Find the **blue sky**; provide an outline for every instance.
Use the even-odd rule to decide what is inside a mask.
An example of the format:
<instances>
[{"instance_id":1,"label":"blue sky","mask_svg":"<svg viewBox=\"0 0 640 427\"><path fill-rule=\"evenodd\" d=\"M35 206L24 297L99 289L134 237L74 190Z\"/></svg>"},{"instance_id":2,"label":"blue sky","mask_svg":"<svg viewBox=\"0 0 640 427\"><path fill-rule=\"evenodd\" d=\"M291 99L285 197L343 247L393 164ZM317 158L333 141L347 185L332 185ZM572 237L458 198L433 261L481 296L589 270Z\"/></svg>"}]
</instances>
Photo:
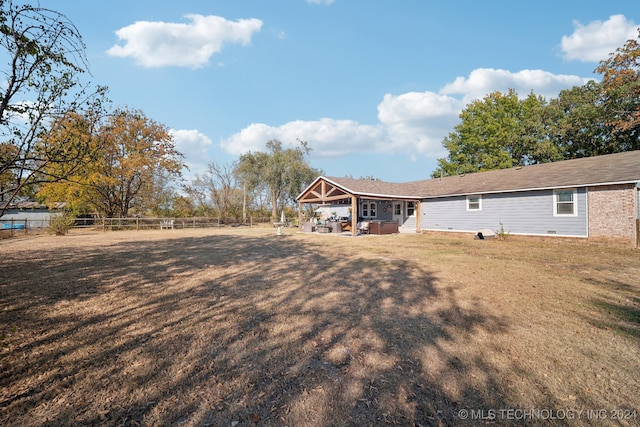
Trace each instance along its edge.
<instances>
[{"instance_id":1,"label":"blue sky","mask_svg":"<svg viewBox=\"0 0 640 427\"><path fill-rule=\"evenodd\" d=\"M447 156L440 143L458 122L458 115L468 103L497 90L515 89L523 98L533 91L550 99L562 90L601 77L593 72L600 60L638 34L640 23L640 2L627 0L496 1L366 0L111 0L103 2L82 0L41 0L40 5L65 14L78 28L86 45L93 82L110 87L109 96L116 105L141 110L150 118L171 128L177 146L186 156L190 169L186 177L202 172L208 163L227 164L244 152L263 150L265 142L278 138L286 148L295 146L298 139L307 141L312 149L308 161L329 176L373 176L386 181L399 182L427 179L436 166L436 158Z\"/></svg>"}]
</instances>

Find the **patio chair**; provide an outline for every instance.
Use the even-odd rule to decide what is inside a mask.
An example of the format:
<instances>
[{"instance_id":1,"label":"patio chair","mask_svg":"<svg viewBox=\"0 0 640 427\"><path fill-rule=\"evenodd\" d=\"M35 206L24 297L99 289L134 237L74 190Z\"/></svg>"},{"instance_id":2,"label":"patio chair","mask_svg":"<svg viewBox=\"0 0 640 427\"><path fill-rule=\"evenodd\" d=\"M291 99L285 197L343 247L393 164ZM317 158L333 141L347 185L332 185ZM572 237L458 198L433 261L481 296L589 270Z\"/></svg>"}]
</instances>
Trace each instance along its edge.
<instances>
[{"instance_id":1,"label":"patio chair","mask_svg":"<svg viewBox=\"0 0 640 427\"><path fill-rule=\"evenodd\" d=\"M368 221L364 221L357 224L357 234L369 234L369 225L370 225Z\"/></svg>"}]
</instances>

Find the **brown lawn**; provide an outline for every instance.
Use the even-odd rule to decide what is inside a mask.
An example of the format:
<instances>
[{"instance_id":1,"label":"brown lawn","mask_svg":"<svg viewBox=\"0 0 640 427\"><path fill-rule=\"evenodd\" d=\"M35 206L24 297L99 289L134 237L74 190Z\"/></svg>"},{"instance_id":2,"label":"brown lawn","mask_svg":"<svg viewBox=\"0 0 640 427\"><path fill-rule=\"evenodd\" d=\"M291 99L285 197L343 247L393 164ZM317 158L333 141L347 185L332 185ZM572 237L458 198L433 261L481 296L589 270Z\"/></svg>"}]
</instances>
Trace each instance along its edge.
<instances>
[{"instance_id":1,"label":"brown lawn","mask_svg":"<svg viewBox=\"0 0 640 427\"><path fill-rule=\"evenodd\" d=\"M505 241L477 241L466 235L403 235L347 237L299 233L289 228L279 237L272 228L231 228L223 229L120 232L86 232L60 237L42 235L0 240L0 424L26 426L85 425L142 426L174 425L195 426L531 425L639 425L640 416L640 250L596 245L574 240L510 237Z\"/></svg>"}]
</instances>

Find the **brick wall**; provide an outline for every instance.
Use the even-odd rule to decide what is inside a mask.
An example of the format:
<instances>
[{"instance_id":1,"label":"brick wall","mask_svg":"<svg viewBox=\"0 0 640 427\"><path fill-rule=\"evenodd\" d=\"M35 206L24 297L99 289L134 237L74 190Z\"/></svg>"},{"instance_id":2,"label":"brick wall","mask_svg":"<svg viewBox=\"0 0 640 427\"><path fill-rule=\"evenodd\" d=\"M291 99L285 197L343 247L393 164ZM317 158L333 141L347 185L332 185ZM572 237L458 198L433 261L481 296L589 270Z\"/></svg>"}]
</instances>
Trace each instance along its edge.
<instances>
[{"instance_id":1,"label":"brick wall","mask_svg":"<svg viewBox=\"0 0 640 427\"><path fill-rule=\"evenodd\" d=\"M589 238L605 238L626 240L632 245L636 245L636 222L638 215L638 192L634 184L623 184L603 187L588 187L589 224Z\"/></svg>"}]
</instances>

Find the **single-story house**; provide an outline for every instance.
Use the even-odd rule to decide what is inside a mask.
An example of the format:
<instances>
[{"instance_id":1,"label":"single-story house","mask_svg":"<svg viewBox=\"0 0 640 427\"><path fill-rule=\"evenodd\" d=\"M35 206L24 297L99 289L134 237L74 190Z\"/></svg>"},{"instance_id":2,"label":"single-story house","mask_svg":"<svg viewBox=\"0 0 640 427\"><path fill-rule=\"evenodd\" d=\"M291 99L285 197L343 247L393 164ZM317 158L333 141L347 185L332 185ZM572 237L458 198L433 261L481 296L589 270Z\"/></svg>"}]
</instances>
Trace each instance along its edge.
<instances>
[{"instance_id":1,"label":"single-story house","mask_svg":"<svg viewBox=\"0 0 640 427\"><path fill-rule=\"evenodd\" d=\"M480 229L502 230L506 233L537 236L557 236L624 240L635 246L639 246L640 236L640 150L614 154L526 166L404 183L392 183L375 180L362 180L320 176L297 197L299 204L324 204L347 205L351 208L354 236L357 219L373 221L393 221L398 223L400 232L443 231L476 233Z\"/></svg>"},{"instance_id":2,"label":"single-story house","mask_svg":"<svg viewBox=\"0 0 640 427\"><path fill-rule=\"evenodd\" d=\"M58 203L52 208L34 201L21 201L12 203L0 202L0 203L5 210L4 214L0 217L0 228L7 228L16 227L17 224L27 228L42 228L47 227L52 216L58 214L65 207L65 203Z\"/></svg>"}]
</instances>

